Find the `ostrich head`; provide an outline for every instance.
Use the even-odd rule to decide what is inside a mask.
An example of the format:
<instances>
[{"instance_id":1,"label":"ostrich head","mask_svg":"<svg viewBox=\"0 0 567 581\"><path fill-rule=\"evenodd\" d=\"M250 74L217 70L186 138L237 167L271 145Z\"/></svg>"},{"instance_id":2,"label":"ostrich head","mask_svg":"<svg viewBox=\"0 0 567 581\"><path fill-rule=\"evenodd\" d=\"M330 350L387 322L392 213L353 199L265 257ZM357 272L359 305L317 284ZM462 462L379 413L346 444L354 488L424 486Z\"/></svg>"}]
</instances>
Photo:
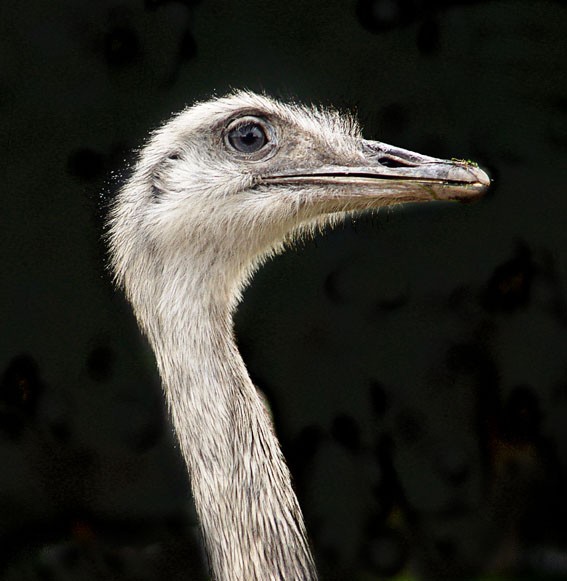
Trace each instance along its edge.
<instances>
[{"instance_id":1,"label":"ostrich head","mask_svg":"<svg viewBox=\"0 0 567 581\"><path fill-rule=\"evenodd\" d=\"M282 104L268 98L243 92L188 108L155 132L142 150L132 176L119 193L110 218L109 240L113 267L154 350L181 450L191 475L193 493L214 575L219 580L315 579L316 573L291 480L263 403L251 381L234 342L231 315L245 281L261 261L298 234L357 211L410 201L469 199L481 195L490 183L486 174L471 164L432 158L362 138L354 120L331 112Z\"/></svg>"},{"instance_id":2,"label":"ostrich head","mask_svg":"<svg viewBox=\"0 0 567 581\"><path fill-rule=\"evenodd\" d=\"M476 166L458 161L445 161L362 138L357 124L352 118L314 108L282 104L266 97L240 91L228 97L196 105L182 112L153 134L142 152L132 178L120 195L111 220L111 243L113 260L118 280L124 282L128 292L134 295L142 274L157 267L162 269L174 264L192 274L193 281L214 280L214 292L234 303L241 285L257 264L297 234L352 212L410 201L471 199L481 195L489 184L488 176Z\"/></svg>"}]
</instances>

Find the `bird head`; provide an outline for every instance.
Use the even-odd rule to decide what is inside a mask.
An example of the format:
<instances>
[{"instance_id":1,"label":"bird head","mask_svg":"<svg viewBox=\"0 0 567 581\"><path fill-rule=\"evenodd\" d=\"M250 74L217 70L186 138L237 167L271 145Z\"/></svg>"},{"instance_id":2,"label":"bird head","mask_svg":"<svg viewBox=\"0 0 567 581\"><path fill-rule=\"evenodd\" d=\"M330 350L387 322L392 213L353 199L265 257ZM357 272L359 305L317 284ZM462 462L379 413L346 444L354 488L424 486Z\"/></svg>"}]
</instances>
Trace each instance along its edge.
<instances>
[{"instance_id":1,"label":"bird head","mask_svg":"<svg viewBox=\"0 0 567 581\"><path fill-rule=\"evenodd\" d=\"M188 267L198 263L203 276L217 265L232 279L242 279L262 259L298 233L347 214L405 202L440 200L470 200L482 195L490 184L487 174L470 162L442 160L362 138L358 123L350 116L316 108L285 104L248 92L239 92L229 96L198 104L183 111L157 130L142 149L132 176L118 195L110 220L110 242L114 266L119 280L139 276L144 258L152 255L153 264L167 264L172 258Z\"/></svg>"}]
</instances>

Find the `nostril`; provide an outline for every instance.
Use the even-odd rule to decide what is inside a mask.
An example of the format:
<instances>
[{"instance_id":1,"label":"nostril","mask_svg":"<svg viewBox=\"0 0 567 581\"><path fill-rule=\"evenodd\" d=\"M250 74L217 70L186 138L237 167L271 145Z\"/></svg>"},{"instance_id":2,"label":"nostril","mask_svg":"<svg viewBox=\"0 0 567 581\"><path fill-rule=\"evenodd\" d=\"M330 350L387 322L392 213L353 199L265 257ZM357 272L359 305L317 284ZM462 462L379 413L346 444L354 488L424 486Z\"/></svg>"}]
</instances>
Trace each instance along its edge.
<instances>
[{"instance_id":1,"label":"nostril","mask_svg":"<svg viewBox=\"0 0 567 581\"><path fill-rule=\"evenodd\" d=\"M401 168L410 166L411 164L402 161L394 158L386 157L382 157L377 160L381 165L392 168Z\"/></svg>"}]
</instances>

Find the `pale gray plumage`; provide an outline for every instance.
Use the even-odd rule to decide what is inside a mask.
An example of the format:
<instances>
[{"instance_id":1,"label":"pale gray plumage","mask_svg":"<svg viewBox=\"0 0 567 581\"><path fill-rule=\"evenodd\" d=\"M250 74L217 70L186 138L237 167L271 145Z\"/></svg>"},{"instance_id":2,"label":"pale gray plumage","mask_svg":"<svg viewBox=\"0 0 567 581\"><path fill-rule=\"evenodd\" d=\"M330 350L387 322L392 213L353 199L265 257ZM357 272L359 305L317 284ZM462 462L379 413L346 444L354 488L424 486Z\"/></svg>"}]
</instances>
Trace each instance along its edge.
<instances>
[{"instance_id":1,"label":"pale gray plumage","mask_svg":"<svg viewBox=\"0 0 567 581\"><path fill-rule=\"evenodd\" d=\"M352 212L406 201L478 197L488 186L487 174L467 163L438 160L361 138L357 124L350 118L332 112L281 103L246 91L187 108L153 134L141 152L132 176L119 193L111 213L109 235L112 266L154 350L174 426L188 470L213 574L218 581L305 580L317 578L301 513L267 410L249 377L233 338L232 315L247 281L259 264L297 235ZM267 141L255 152L240 152L227 137L236 127L259 127Z\"/></svg>"}]
</instances>

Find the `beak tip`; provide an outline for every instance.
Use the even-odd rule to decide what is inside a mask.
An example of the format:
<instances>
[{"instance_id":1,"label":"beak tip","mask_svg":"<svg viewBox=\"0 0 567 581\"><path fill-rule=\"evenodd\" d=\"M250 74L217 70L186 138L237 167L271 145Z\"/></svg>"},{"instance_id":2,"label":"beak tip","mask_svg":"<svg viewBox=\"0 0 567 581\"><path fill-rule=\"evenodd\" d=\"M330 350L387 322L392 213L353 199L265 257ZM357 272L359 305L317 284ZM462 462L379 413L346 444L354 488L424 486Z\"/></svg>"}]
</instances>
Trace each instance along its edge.
<instances>
[{"instance_id":1,"label":"beak tip","mask_svg":"<svg viewBox=\"0 0 567 581\"><path fill-rule=\"evenodd\" d=\"M486 172L479 168L476 168L477 177L480 184L486 187L488 187L491 185L492 181L491 179Z\"/></svg>"},{"instance_id":2,"label":"beak tip","mask_svg":"<svg viewBox=\"0 0 567 581\"><path fill-rule=\"evenodd\" d=\"M455 177L461 172L465 171L464 180L469 182L486 188L490 186L491 180L487 173L475 164L468 163L464 166L460 161L452 167Z\"/></svg>"}]
</instances>

